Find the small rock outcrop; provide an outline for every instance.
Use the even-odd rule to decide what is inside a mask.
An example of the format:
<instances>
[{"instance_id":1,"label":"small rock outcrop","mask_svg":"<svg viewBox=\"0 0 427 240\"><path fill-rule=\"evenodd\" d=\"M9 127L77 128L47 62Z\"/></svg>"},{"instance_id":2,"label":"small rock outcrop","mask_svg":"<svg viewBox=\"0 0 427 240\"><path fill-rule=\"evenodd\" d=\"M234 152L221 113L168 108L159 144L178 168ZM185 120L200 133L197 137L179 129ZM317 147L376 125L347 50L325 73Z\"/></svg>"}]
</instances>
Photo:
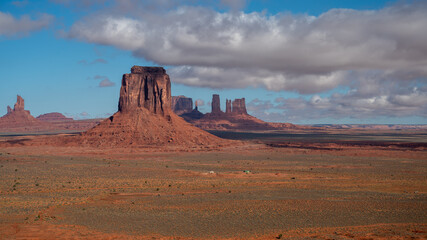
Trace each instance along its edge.
<instances>
[{"instance_id":1,"label":"small rock outcrop","mask_svg":"<svg viewBox=\"0 0 427 240\"><path fill-rule=\"evenodd\" d=\"M13 111L10 106L7 106L7 114L13 113L11 112Z\"/></svg>"},{"instance_id":2,"label":"small rock outcrop","mask_svg":"<svg viewBox=\"0 0 427 240\"><path fill-rule=\"evenodd\" d=\"M172 96L172 110L178 115L180 115L191 112L193 109L193 102L192 98L189 98L181 95L179 96Z\"/></svg>"}]
</instances>

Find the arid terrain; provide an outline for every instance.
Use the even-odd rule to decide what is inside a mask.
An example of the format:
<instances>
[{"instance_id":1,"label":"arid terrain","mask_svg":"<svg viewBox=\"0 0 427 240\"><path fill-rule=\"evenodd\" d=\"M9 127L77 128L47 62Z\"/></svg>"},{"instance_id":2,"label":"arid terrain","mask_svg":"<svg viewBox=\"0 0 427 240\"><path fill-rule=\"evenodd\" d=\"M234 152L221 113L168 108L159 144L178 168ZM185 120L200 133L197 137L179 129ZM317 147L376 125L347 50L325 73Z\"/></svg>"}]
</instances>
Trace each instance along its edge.
<instances>
[{"instance_id":1,"label":"arid terrain","mask_svg":"<svg viewBox=\"0 0 427 240\"><path fill-rule=\"evenodd\" d=\"M158 239L427 239L427 146L425 132L391 132L379 133L340 131L326 133L300 132L293 133L267 132L215 132L217 136L243 140L234 146L190 152L159 149L155 147L113 148L31 146L21 145L19 139L34 138L38 136L2 136L0 141L15 140L13 145L0 148L0 239Z\"/></svg>"},{"instance_id":2,"label":"arid terrain","mask_svg":"<svg viewBox=\"0 0 427 240\"><path fill-rule=\"evenodd\" d=\"M123 75L117 112L93 127L81 123L77 128L63 128L77 122L58 113L49 113L35 118L24 107L24 99L18 95L14 108L8 107L8 113L0 119L5 132L0 131L0 239L307 239L427 239L427 133L424 128L393 129L322 127L307 127L287 123L279 124L265 122L249 115L246 110L244 98L226 101L227 112L220 111L219 95L213 95L212 111L195 121L204 121L207 132L186 121L173 112L170 79L164 68L133 66L130 73ZM197 116L197 106L188 116ZM191 105L192 101L185 100L181 106Z\"/></svg>"}]
</instances>

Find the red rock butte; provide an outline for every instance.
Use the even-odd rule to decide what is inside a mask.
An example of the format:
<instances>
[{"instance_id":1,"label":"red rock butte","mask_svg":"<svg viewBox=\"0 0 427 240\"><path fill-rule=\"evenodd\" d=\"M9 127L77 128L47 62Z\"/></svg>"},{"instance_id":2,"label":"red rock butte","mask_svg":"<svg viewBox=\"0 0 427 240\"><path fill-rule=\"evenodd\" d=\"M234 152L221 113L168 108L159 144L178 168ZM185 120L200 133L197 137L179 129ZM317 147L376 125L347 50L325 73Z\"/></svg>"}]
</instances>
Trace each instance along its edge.
<instances>
[{"instance_id":1,"label":"red rock butte","mask_svg":"<svg viewBox=\"0 0 427 240\"><path fill-rule=\"evenodd\" d=\"M7 106L7 114L0 118L0 129L5 129L12 130L13 128L20 127L27 127L43 125L43 123L35 118L30 114L30 111L26 110L25 109L24 99L21 96L17 95L17 100L15 104L13 109L10 108L10 106Z\"/></svg>"},{"instance_id":2,"label":"red rock butte","mask_svg":"<svg viewBox=\"0 0 427 240\"><path fill-rule=\"evenodd\" d=\"M170 79L164 68L160 67L149 67L133 66L130 74L123 75L119 101L118 110L114 115L103 121L98 125L79 136L79 143L100 146L116 146L167 145L192 146L220 145L224 140L193 126L185 121L174 113L171 108L171 84Z\"/></svg>"},{"instance_id":3,"label":"red rock butte","mask_svg":"<svg viewBox=\"0 0 427 240\"><path fill-rule=\"evenodd\" d=\"M233 100L226 99L226 112L221 111L220 100L220 96L217 94L213 94L211 104L212 108L211 113L203 114L197 111L196 109L192 112L181 115L185 120L202 129L209 130L250 130L248 131L257 130L272 130L307 129L307 127L299 126L289 123L277 123L265 122L247 113L245 98L237 98Z\"/></svg>"}]
</instances>

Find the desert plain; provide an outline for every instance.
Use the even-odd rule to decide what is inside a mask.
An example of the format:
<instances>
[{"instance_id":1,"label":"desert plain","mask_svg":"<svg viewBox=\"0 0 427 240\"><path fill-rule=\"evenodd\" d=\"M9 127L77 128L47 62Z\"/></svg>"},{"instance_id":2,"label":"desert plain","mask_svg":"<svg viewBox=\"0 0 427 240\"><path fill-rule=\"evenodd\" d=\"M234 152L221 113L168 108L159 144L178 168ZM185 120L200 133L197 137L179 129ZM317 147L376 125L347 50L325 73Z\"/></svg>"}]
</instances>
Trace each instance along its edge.
<instances>
[{"instance_id":1,"label":"desert plain","mask_svg":"<svg viewBox=\"0 0 427 240\"><path fill-rule=\"evenodd\" d=\"M366 131L335 130L301 131L295 132L238 132L216 131L212 133L223 138L233 139L222 147L184 148L180 149L152 146L131 148L34 146L23 144L27 140L40 137L36 135L15 135L10 133L1 135L0 162L0 239L427 239L427 140L425 131Z\"/></svg>"}]
</instances>

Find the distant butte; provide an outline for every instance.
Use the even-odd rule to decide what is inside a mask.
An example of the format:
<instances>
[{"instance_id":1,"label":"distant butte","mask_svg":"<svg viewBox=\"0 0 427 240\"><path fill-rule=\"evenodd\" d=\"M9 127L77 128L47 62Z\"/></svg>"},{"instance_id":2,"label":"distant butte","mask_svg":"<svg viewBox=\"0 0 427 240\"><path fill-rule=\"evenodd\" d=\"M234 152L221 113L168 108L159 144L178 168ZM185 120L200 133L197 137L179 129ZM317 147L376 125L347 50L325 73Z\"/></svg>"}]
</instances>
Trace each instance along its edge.
<instances>
[{"instance_id":1,"label":"distant butte","mask_svg":"<svg viewBox=\"0 0 427 240\"><path fill-rule=\"evenodd\" d=\"M35 118L31 115L29 111L25 109L24 99L18 95L13 109L9 106L7 106L7 114L0 118L0 132L15 133L19 133L52 132L52 133L68 131L74 132L83 131L88 129L99 123L99 119L92 119L75 121L71 118L66 117L60 113L49 113L41 115Z\"/></svg>"},{"instance_id":2,"label":"distant butte","mask_svg":"<svg viewBox=\"0 0 427 240\"><path fill-rule=\"evenodd\" d=\"M185 120L202 129L209 130L278 130L301 129L308 127L299 126L289 123L276 123L266 122L252 116L247 113L245 98L242 98L233 100L226 99L226 112L221 111L220 102L220 97L218 94L214 94L212 98L212 108L211 113L203 114L196 109L189 113L181 115Z\"/></svg>"},{"instance_id":3,"label":"distant butte","mask_svg":"<svg viewBox=\"0 0 427 240\"><path fill-rule=\"evenodd\" d=\"M17 95L17 100L12 110L9 105L7 108L7 114L0 118L0 131L12 131L17 128L21 128L23 127L28 128L41 127L45 125L44 123L38 120L31 115L29 111L25 109L24 99L19 95Z\"/></svg>"},{"instance_id":4,"label":"distant butte","mask_svg":"<svg viewBox=\"0 0 427 240\"><path fill-rule=\"evenodd\" d=\"M47 122L51 122L68 121L73 121L73 118L68 118L62 114L57 112L51 112L53 113L48 113L40 115L39 115L36 119Z\"/></svg>"},{"instance_id":5,"label":"distant butte","mask_svg":"<svg viewBox=\"0 0 427 240\"><path fill-rule=\"evenodd\" d=\"M172 96L172 110L178 115L180 115L191 112L193 109L193 103L192 98L189 98L181 95L179 96Z\"/></svg>"}]
</instances>

